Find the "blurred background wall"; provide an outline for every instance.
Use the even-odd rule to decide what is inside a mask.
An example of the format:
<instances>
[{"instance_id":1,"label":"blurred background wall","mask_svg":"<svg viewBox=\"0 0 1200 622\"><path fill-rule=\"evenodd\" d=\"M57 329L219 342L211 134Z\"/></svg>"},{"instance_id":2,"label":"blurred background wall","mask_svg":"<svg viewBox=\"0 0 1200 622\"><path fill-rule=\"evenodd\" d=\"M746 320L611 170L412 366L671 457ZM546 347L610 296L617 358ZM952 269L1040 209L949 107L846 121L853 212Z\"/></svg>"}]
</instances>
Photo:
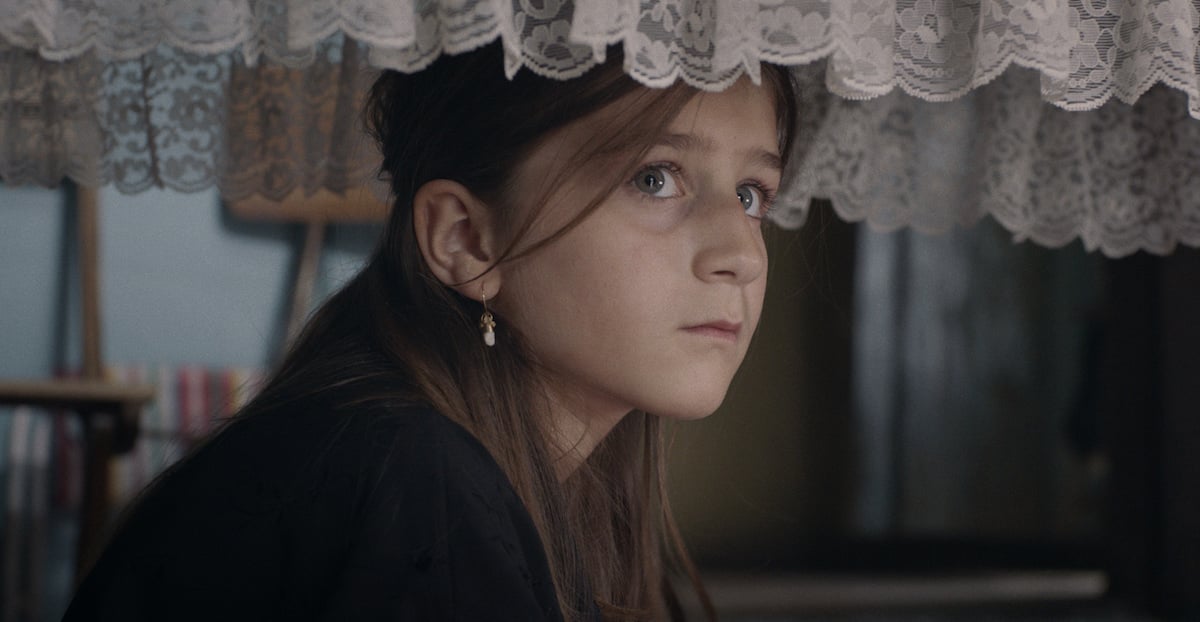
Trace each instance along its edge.
<instances>
[{"instance_id":1,"label":"blurred background wall","mask_svg":"<svg viewBox=\"0 0 1200 622\"><path fill-rule=\"evenodd\" d=\"M277 351L287 316L288 294L303 233L297 225L240 222L227 214L212 191L188 195L160 190L125 196L110 188L100 191L100 250L104 359L111 362L258 366L268 364ZM75 282L70 203L64 190L0 187L0 377L41 377L79 360L78 292ZM370 225L334 225L327 233L316 285L319 297L354 272L373 244L376 229Z\"/></svg>"}]
</instances>

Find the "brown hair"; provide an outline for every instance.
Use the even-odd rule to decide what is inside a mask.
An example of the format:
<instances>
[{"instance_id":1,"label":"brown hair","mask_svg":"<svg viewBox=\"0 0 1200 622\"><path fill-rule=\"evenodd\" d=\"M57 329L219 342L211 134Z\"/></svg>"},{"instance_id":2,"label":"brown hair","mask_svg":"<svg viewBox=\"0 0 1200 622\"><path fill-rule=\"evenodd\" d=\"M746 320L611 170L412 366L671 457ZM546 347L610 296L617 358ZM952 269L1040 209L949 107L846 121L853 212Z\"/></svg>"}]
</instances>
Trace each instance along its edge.
<instances>
[{"instance_id":1,"label":"brown hair","mask_svg":"<svg viewBox=\"0 0 1200 622\"><path fill-rule=\"evenodd\" d=\"M637 411L627 416L563 485L556 478L548 409L538 393L534 362L513 330L499 331L496 348L482 348L476 323L482 308L437 280L427 268L414 237L411 202L418 188L430 180L447 179L462 183L494 210L513 241L498 261L533 252L585 218L609 192L631 176L649 142L697 92L683 85L660 90L645 89L624 74L619 53L578 79L557 81L522 72L510 81L503 76L501 46L493 44L472 52L442 57L426 69L412 74L384 71L369 94L366 112L368 127L382 149L382 168L395 198L387 228L365 268L316 312L261 395L246 409L251 412L321 392L345 396L343 403L398 399L428 404L472 433L489 450L528 509L542 538L565 619L578 619L588 597L596 599L609 619L654 619L682 617L666 578L668 566L688 572L711 618L715 616L671 518L665 495L663 434L658 418ZM513 222L509 184L518 165L546 135L620 100L619 126L607 128L558 172L563 179L581 163L603 156L625 153L626 169L614 170L606 192L594 198L568 225L545 240L524 241L532 217ZM790 76L779 68L763 67L776 104L783 156L787 158L795 115Z\"/></svg>"}]
</instances>

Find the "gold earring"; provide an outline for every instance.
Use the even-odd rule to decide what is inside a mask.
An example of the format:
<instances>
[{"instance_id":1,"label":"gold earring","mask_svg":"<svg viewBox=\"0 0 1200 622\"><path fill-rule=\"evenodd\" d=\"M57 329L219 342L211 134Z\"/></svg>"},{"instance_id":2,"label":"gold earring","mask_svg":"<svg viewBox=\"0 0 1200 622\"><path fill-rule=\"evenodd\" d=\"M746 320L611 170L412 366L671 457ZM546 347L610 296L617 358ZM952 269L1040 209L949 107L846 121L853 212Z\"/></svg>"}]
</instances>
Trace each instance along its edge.
<instances>
[{"instance_id":1,"label":"gold earring","mask_svg":"<svg viewBox=\"0 0 1200 622\"><path fill-rule=\"evenodd\" d=\"M482 291L481 293L484 312L480 319L479 324L482 331L484 344L490 347L495 345L495 334L494 330L496 325L493 316L487 308L486 297L485 291Z\"/></svg>"}]
</instances>

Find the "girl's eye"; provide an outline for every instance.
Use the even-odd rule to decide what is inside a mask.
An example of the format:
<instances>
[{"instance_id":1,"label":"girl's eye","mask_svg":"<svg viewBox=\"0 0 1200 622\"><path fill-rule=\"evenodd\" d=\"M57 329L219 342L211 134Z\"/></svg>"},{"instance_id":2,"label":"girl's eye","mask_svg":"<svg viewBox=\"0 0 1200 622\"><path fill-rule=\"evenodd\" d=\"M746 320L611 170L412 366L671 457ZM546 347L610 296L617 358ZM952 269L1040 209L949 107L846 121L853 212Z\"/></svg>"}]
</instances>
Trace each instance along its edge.
<instances>
[{"instance_id":1,"label":"girl's eye","mask_svg":"<svg viewBox=\"0 0 1200 622\"><path fill-rule=\"evenodd\" d=\"M767 208L767 202L763 189L751 184L745 184L737 187L737 196L747 215L752 217L761 219L765 216Z\"/></svg>"},{"instance_id":2,"label":"girl's eye","mask_svg":"<svg viewBox=\"0 0 1200 622\"><path fill-rule=\"evenodd\" d=\"M661 198L669 198L677 195L678 187L674 175L664 166L655 166L638 171L633 180L634 186L640 191L648 195Z\"/></svg>"}]
</instances>

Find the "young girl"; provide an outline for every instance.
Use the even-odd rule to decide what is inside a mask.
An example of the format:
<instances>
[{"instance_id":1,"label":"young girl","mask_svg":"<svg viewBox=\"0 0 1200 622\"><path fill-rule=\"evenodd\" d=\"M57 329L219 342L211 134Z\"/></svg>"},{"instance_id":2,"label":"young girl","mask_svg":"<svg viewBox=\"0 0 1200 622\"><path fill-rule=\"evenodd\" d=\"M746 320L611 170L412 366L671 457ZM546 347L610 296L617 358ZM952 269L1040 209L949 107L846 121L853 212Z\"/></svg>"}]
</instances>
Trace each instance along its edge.
<instances>
[{"instance_id":1,"label":"young girl","mask_svg":"<svg viewBox=\"0 0 1200 622\"><path fill-rule=\"evenodd\" d=\"M321 307L261 393L223 430L158 481L138 502L76 594L65 620L573 620L682 618L666 576L682 569L706 598L670 517L665 494L661 419L696 419L715 411L744 355L759 318L768 266L761 230L788 151L795 114L791 80L784 70L764 65L761 87L743 78L721 93L702 93L682 85L651 91L624 75L619 54L573 81L555 81L524 73L504 79L500 46L494 44L470 53L443 57L421 73L384 72L368 97L368 123L380 145L395 201L384 236L363 271Z\"/></svg>"}]
</instances>

